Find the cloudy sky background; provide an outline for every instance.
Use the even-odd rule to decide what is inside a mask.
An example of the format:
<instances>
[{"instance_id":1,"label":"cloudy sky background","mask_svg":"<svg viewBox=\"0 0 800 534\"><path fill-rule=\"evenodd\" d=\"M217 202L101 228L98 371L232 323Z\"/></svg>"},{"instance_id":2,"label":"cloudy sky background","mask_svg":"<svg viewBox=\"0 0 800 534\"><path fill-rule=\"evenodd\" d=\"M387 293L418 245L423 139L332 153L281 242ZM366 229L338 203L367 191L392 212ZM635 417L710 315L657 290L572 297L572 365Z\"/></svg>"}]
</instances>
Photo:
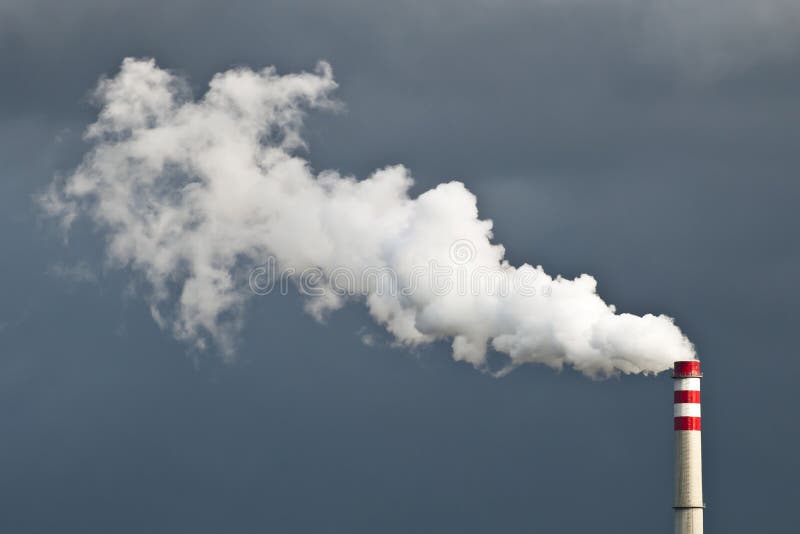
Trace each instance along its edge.
<instances>
[{"instance_id":1,"label":"cloudy sky background","mask_svg":"<svg viewBox=\"0 0 800 534\"><path fill-rule=\"evenodd\" d=\"M623 312L671 314L695 343L705 368L704 437L708 529L721 532L786 531L799 493L795 338L800 256L797 245L800 145L800 6L787 0L760 2L617 1L349 2L47 2L6 0L0 7L0 269L0 463L3 467L1 528L11 532L320 532L668 532L671 528L671 387L668 377L629 377L602 382L531 366L498 381L450 360L444 344L410 354L390 347L359 306L350 306L321 327L303 312L301 298L272 296L252 300L236 364L224 364L214 354L194 355L157 328L126 274L103 269L103 237L80 225L65 247L55 225L42 221L31 199L56 175L70 172L86 148L80 134L95 114L87 96L101 74L114 73L124 56L148 56L188 77L199 95L212 74L235 65L275 65L282 73L311 68L321 58L332 63L346 112L311 114L306 130L312 164L364 176L377 167L403 162L417 178L416 193L444 180L459 179L478 195L482 217L491 218L512 263L539 262L551 273L596 275L601 295ZM363 334L376 334L377 346L363 346Z\"/></svg>"}]
</instances>

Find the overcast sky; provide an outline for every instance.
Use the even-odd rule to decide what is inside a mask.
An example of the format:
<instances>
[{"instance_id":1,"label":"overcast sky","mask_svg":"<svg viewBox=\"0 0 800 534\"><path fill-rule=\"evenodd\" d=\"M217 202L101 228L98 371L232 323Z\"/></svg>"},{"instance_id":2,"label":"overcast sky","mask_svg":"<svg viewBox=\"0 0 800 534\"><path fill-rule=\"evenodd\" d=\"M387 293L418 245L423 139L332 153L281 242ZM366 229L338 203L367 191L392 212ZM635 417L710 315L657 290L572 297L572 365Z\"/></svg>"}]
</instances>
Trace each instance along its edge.
<instances>
[{"instance_id":1,"label":"overcast sky","mask_svg":"<svg viewBox=\"0 0 800 534\"><path fill-rule=\"evenodd\" d=\"M610 0L332 2L5 0L0 6L0 318L0 531L20 533L259 532L301 533L670 532L672 528L672 396L669 376L632 376L602 381L531 365L498 380L450 359L447 343L412 351L395 348L359 305L351 305L320 325L304 312L301 297L273 295L250 300L235 363L225 363L214 352L194 353L156 325L129 272L106 268L102 235L80 222L66 244L53 221L44 221L33 200L55 176L70 173L87 148L81 134L96 112L88 97L100 76L114 74L125 56L154 57L160 65L186 76L199 95L213 74L233 66L276 66L281 73L312 69L319 58L331 62L345 110L310 114L305 132L313 167L364 175L386 164L405 163L417 179L415 194L450 178L461 180L477 195L482 217L490 218L511 262L541 264L550 273L595 275L601 295L623 312L669 314L693 341L703 362L706 525L713 532L790 532L800 491L796 326L800 182L800 4L787 0L757 2Z\"/></svg>"}]
</instances>

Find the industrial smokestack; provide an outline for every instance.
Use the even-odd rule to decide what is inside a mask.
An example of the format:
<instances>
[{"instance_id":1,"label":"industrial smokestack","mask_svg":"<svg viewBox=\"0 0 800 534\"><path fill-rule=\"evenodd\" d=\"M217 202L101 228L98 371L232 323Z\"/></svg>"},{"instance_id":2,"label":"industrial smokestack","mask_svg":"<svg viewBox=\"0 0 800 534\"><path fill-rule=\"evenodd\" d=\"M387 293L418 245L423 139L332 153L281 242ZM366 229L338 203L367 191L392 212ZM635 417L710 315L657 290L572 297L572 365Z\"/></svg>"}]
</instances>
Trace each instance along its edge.
<instances>
[{"instance_id":1,"label":"industrial smokestack","mask_svg":"<svg viewBox=\"0 0 800 534\"><path fill-rule=\"evenodd\" d=\"M674 362L674 421L675 441L674 502L675 534L703 534L703 515L701 437L700 381L702 376L700 369L700 362L696 360Z\"/></svg>"}]
</instances>

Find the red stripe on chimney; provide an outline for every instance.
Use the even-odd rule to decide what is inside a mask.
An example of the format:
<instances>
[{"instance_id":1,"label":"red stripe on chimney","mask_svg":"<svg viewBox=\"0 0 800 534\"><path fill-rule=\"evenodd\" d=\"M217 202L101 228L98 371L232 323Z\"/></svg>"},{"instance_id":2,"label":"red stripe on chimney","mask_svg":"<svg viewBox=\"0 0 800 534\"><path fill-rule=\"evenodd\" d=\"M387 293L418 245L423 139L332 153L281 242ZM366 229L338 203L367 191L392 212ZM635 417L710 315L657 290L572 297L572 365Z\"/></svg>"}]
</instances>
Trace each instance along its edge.
<instances>
[{"instance_id":1,"label":"red stripe on chimney","mask_svg":"<svg viewBox=\"0 0 800 534\"><path fill-rule=\"evenodd\" d=\"M701 417L674 417L674 431L701 431Z\"/></svg>"},{"instance_id":2,"label":"red stripe on chimney","mask_svg":"<svg viewBox=\"0 0 800 534\"><path fill-rule=\"evenodd\" d=\"M701 403L700 396L701 391L688 390L682 390L678 391L674 391L674 403Z\"/></svg>"}]
</instances>

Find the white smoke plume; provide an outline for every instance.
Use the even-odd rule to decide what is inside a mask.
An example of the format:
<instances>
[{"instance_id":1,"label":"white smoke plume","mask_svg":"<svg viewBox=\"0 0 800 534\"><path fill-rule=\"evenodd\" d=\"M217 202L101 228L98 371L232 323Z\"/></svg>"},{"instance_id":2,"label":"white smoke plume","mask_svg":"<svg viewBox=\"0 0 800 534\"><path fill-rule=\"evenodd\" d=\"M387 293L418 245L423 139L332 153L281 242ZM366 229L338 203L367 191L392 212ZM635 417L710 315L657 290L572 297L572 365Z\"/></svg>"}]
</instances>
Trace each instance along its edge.
<instances>
[{"instance_id":1,"label":"white smoke plume","mask_svg":"<svg viewBox=\"0 0 800 534\"><path fill-rule=\"evenodd\" d=\"M274 257L281 271L292 273L318 272L307 308L318 317L345 304L348 299L363 300L373 318L388 330L398 343L411 346L450 339L454 358L486 370L488 346L507 357L507 369L533 361L561 369L566 364L590 376L663 371L675 361L695 356L693 346L668 316L618 314L597 295L595 278L584 274L572 280L548 276L541 267L508 265L502 245L492 244L492 221L479 219L475 196L460 182L444 183L414 198L408 196L412 178L403 166L386 167L361 180L332 171L314 172L298 152L306 147L300 134L305 109L335 106L329 96L336 86L330 66L322 61L312 73L279 75L271 68L255 71L242 67L214 75L206 94L194 100L185 81L149 60L127 58L116 77L101 80L95 95L101 107L97 121L87 128L86 137L93 145L77 169L63 180L55 180L40 202L46 211L68 227L77 216L85 216L106 235L109 262L143 275L155 320L179 338L205 348L209 339L224 354L232 357L246 299L251 295L241 269ZM399 291L382 291L375 277L354 276L348 294L336 290L336 274L376 272L394 272ZM421 265L453 273L450 286L420 275ZM501 284L513 280L510 291L491 291L490 280ZM483 283L463 285L477 274L488 274Z\"/></svg>"}]
</instances>

